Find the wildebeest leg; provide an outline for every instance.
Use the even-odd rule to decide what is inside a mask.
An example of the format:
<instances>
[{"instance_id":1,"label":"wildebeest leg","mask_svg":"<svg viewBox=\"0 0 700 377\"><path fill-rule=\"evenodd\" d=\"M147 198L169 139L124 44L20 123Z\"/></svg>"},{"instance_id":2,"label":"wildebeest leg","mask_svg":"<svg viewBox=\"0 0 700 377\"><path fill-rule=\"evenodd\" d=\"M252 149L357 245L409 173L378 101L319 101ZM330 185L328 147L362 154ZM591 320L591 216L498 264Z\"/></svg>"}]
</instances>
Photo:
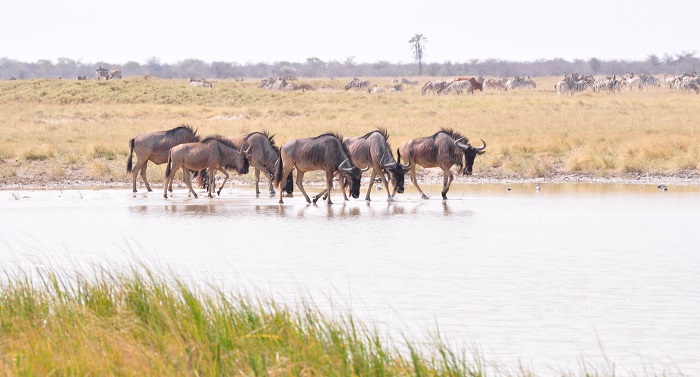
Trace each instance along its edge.
<instances>
[{"instance_id":1,"label":"wildebeest leg","mask_svg":"<svg viewBox=\"0 0 700 377\"><path fill-rule=\"evenodd\" d=\"M282 173L281 177L288 177L291 173L291 172L294 168L294 166L289 166L285 164L286 165L283 165ZM280 196L279 203L283 205L283 196L285 192L284 188L284 184L280 181ZM298 173L301 172L297 168ZM302 175L303 177L303 172Z\"/></svg>"},{"instance_id":2,"label":"wildebeest leg","mask_svg":"<svg viewBox=\"0 0 700 377\"><path fill-rule=\"evenodd\" d=\"M198 196L194 190L192 185L190 172L189 169L188 169L183 166L182 171L183 169L183 180L188 188L189 190L188 195L189 197L189 192L193 194L196 199Z\"/></svg>"},{"instance_id":3,"label":"wildebeest leg","mask_svg":"<svg viewBox=\"0 0 700 377\"><path fill-rule=\"evenodd\" d=\"M258 195L260 194L259 187L260 175L260 171L256 166L254 175L255 179L255 191L256 195Z\"/></svg>"},{"instance_id":4,"label":"wildebeest leg","mask_svg":"<svg viewBox=\"0 0 700 377\"><path fill-rule=\"evenodd\" d=\"M141 169L144 168L141 163L141 162L142 161L137 159L136 166L132 169L131 174L132 172L132 180L133 192L137 192L136 185L136 183L137 177Z\"/></svg>"},{"instance_id":5,"label":"wildebeest leg","mask_svg":"<svg viewBox=\"0 0 700 377\"><path fill-rule=\"evenodd\" d=\"M415 166L412 166L410 171L411 179L412 183L421 194L422 199L429 199L429 197L422 191L417 182L415 168Z\"/></svg>"},{"instance_id":6,"label":"wildebeest leg","mask_svg":"<svg viewBox=\"0 0 700 377\"><path fill-rule=\"evenodd\" d=\"M330 193L332 189L333 181L333 175L334 177L333 171L327 169L326 174L326 182L327 200L327 204L332 204ZM342 179L342 173L341 176L341 181L343 184Z\"/></svg>"},{"instance_id":7,"label":"wildebeest leg","mask_svg":"<svg viewBox=\"0 0 700 377\"><path fill-rule=\"evenodd\" d=\"M140 170L140 174L144 182L148 192L151 192L152 190L149 183L148 182L147 177L147 173L146 169L147 169L148 160L145 160Z\"/></svg>"},{"instance_id":8,"label":"wildebeest leg","mask_svg":"<svg viewBox=\"0 0 700 377\"><path fill-rule=\"evenodd\" d=\"M442 196L443 200L447 199L446 195L453 180L453 175L448 168L447 170L443 169L444 173L443 180L443 187Z\"/></svg>"},{"instance_id":9,"label":"wildebeest leg","mask_svg":"<svg viewBox=\"0 0 700 377\"><path fill-rule=\"evenodd\" d=\"M229 174L225 169L221 168L217 169L222 172L224 175L224 181L223 181L221 186L217 192L217 196L220 196L220 192L221 192L224 186L230 175ZM209 196L212 197L211 193L210 192Z\"/></svg>"},{"instance_id":10,"label":"wildebeest leg","mask_svg":"<svg viewBox=\"0 0 700 377\"><path fill-rule=\"evenodd\" d=\"M297 186L300 190L309 204L311 203L311 201L309 197L303 187L303 181L304 171L297 169L297 173L296 182ZM282 194L283 190L281 190ZM281 200L280 198L280 202L281 204ZM284 174L283 177L285 176Z\"/></svg>"},{"instance_id":11,"label":"wildebeest leg","mask_svg":"<svg viewBox=\"0 0 700 377\"><path fill-rule=\"evenodd\" d=\"M377 170L373 167L367 191L365 200L367 201L371 201L370 196L371 190L375 179L377 174Z\"/></svg>"}]
</instances>

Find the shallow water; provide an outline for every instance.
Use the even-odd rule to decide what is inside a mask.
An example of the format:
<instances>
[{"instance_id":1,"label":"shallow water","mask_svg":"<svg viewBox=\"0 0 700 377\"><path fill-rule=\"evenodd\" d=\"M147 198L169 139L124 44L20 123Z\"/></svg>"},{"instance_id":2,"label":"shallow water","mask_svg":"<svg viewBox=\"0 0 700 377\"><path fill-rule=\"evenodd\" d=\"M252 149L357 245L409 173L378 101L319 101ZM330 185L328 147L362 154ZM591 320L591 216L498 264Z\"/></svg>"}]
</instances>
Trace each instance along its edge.
<instances>
[{"instance_id":1,"label":"shallow water","mask_svg":"<svg viewBox=\"0 0 700 377\"><path fill-rule=\"evenodd\" d=\"M5 268L33 266L46 263L57 269L92 271L92 265L125 266L139 261L163 271L173 271L189 280L229 287L249 287L292 302L300 297L313 299L324 311L350 308L355 316L394 336L400 331L419 342L437 329L455 344L480 347L486 359L515 369L519 362L538 371L582 370L581 363L605 365L605 358L615 363L615 371L647 374L660 369L700 376L700 188L696 186L669 186L666 192L653 185L578 184L543 184L538 192L533 184L491 185L453 185L446 201L441 201L438 186L423 187L432 199L423 201L411 188L391 204L383 191L373 192L373 202L358 200L342 203L338 192L333 192L334 205L306 205L300 193L279 206L277 197L252 195L252 187L224 189L220 198L188 198L182 188L166 201L158 189L150 194L140 192L133 197L129 189L92 190L0 191L0 257Z\"/></svg>"}]
</instances>

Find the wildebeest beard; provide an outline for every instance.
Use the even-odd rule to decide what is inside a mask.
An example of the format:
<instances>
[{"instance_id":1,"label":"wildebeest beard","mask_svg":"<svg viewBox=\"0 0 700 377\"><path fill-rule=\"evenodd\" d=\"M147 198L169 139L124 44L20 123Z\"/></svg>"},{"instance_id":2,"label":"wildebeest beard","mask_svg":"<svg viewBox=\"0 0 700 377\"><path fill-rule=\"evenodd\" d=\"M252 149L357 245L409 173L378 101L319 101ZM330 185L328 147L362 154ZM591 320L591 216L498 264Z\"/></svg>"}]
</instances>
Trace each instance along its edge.
<instances>
[{"instance_id":1,"label":"wildebeest beard","mask_svg":"<svg viewBox=\"0 0 700 377\"><path fill-rule=\"evenodd\" d=\"M361 172L359 168L353 167L351 172L342 172L344 179L344 184L346 187L350 186L350 194L352 198L357 199L359 196L360 192Z\"/></svg>"}]
</instances>

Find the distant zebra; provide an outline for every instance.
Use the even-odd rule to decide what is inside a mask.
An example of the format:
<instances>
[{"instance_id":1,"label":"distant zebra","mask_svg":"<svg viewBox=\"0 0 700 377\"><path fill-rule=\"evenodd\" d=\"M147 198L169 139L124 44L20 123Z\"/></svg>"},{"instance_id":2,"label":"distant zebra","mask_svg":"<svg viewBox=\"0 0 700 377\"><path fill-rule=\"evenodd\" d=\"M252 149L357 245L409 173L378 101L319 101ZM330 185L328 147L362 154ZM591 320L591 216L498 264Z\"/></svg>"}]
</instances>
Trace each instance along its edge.
<instances>
[{"instance_id":1,"label":"distant zebra","mask_svg":"<svg viewBox=\"0 0 700 377\"><path fill-rule=\"evenodd\" d=\"M388 90L389 93L401 91L403 90L403 84L394 85L394 86Z\"/></svg>"},{"instance_id":2,"label":"distant zebra","mask_svg":"<svg viewBox=\"0 0 700 377\"><path fill-rule=\"evenodd\" d=\"M262 79L260 83L260 87L264 89L271 89L272 87L272 85L277 81L273 78L269 78L265 79Z\"/></svg>"},{"instance_id":3,"label":"distant zebra","mask_svg":"<svg viewBox=\"0 0 700 377\"><path fill-rule=\"evenodd\" d=\"M487 79L485 80L484 80L482 85L483 89L492 89L504 91L507 91L506 80Z\"/></svg>"},{"instance_id":4,"label":"distant zebra","mask_svg":"<svg viewBox=\"0 0 700 377\"><path fill-rule=\"evenodd\" d=\"M434 95L435 94L441 94L443 90L444 91L448 84L448 82L446 81L429 81L424 84L421 91L421 94L424 95L429 91L432 91Z\"/></svg>"},{"instance_id":5,"label":"distant zebra","mask_svg":"<svg viewBox=\"0 0 700 377\"><path fill-rule=\"evenodd\" d=\"M109 71L107 79L114 79L116 78L121 79L122 77L121 70L120 70L116 69L118 70L113 70Z\"/></svg>"},{"instance_id":6,"label":"distant zebra","mask_svg":"<svg viewBox=\"0 0 700 377\"><path fill-rule=\"evenodd\" d=\"M405 78L402 78L401 83L401 84L412 85L417 85L420 83L416 80L417 81L411 81Z\"/></svg>"},{"instance_id":7,"label":"distant zebra","mask_svg":"<svg viewBox=\"0 0 700 377\"><path fill-rule=\"evenodd\" d=\"M625 83L629 90L632 90L633 87L637 87L639 91L642 91L643 87L642 79L638 76L636 76L632 73L626 73L623 77Z\"/></svg>"},{"instance_id":8,"label":"distant zebra","mask_svg":"<svg viewBox=\"0 0 700 377\"><path fill-rule=\"evenodd\" d=\"M506 80L506 86L508 89L523 88L533 89L536 88L536 83L528 76L528 78L515 76L515 78L511 80Z\"/></svg>"},{"instance_id":9,"label":"distant zebra","mask_svg":"<svg viewBox=\"0 0 700 377\"><path fill-rule=\"evenodd\" d=\"M273 90L281 90L292 91L294 88L294 84L290 83L285 79L281 78L278 80L273 84L272 85L270 89Z\"/></svg>"},{"instance_id":10,"label":"distant zebra","mask_svg":"<svg viewBox=\"0 0 700 377\"><path fill-rule=\"evenodd\" d=\"M209 87L209 88L213 87L212 83L209 82L203 79L197 79L190 77L189 82L191 86L196 87Z\"/></svg>"},{"instance_id":11,"label":"distant zebra","mask_svg":"<svg viewBox=\"0 0 700 377\"><path fill-rule=\"evenodd\" d=\"M371 82L367 81L360 80L357 78L353 78L344 88L345 91L348 91L350 89L360 89L364 90L366 89L369 93L370 89L369 87Z\"/></svg>"},{"instance_id":12,"label":"distant zebra","mask_svg":"<svg viewBox=\"0 0 700 377\"><path fill-rule=\"evenodd\" d=\"M371 93L384 93L385 91L385 89L381 87L377 86L379 85L374 85L374 86L371 91Z\"/></svg>"},{"instance_id":13,"label":"distant zebra","mask_svg":"<svg viewBox=\"0 0 700 377\"><path fill-rule=\"evenodd\" d=\"M643 74L639 75L641 82L642 87L645 86L652 87L657 87L657 88L661 86L660 79L649 74L644 73L646 74Z\"/></svg>"},{"instance_id":14,"label":"distant zebra","mask_svg":"<svg viewBox=\"0 0 700 377\"><path fill-rule=\"evenodd\" d=\"M446 94L454 92L456 94L462 94L465 90L469 94L473 94L473 88L470 82L466 80L455 81L456 80L449 83L443 92Z\"/></svg>"},{"instance_id":15,"label":"distant zebra","mask_svg":"<svg viewBox=\"0 0 700 377\"><path fill-rule=\"evenodd\" d=\"M679 92L694 90L696 94L700 93L700 78L693 76L686 76L681 79L676 79L676 90Z\"/></svg>"},{"instance_id":16,"label":"distant zebra","mask_svg":"<svg viewBox=\"0 0 700 377\"><path fill-rule=\"evenodd\" d=\"M84 76L77 76L77 80L87 80L87 76L83 75Z\"/></svg>"},{"instance_id":17,"label":"distant zebra","mask_svg":"<svg viewBox=\"0 0 700 377\"><path fill-rule=\"evenodd\" d=\"M109 70L100 66L99 65L96 71L96 79L98 80L102 78L103 78L106 80L110 79L109 78Z\"/></svg>"},{"instance_id":18,"label":"distant zebra","mask_svg":"<svg viewBox=\"0 0 700 377\"><path fill-rule=\"evenodd\" d=\"M571 88L568 81L566 80L561 80L555 84L555 88L557 92L558 96L568 95L571 96L572 94Z\"/></svg>"}]
</instances>

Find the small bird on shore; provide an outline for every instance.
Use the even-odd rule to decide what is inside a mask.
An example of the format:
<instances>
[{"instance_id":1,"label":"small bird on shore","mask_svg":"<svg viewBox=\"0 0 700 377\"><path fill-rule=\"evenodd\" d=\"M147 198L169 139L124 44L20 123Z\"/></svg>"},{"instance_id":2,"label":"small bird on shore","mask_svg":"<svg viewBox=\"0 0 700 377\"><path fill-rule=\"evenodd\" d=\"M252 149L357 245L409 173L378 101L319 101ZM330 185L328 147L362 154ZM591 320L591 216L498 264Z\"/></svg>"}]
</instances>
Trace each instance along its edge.
<instances>
[{"instance_id":1,"label":"small bird on shore","mask_svg":"<svg viewBox=\"0 0 700 377\"><path fill-rule=\"evenodd\" d=\"M664 191L667 191L667 186L662 184L658 185L657 187L660 189Z\"/></svg>"}]
</instances>

